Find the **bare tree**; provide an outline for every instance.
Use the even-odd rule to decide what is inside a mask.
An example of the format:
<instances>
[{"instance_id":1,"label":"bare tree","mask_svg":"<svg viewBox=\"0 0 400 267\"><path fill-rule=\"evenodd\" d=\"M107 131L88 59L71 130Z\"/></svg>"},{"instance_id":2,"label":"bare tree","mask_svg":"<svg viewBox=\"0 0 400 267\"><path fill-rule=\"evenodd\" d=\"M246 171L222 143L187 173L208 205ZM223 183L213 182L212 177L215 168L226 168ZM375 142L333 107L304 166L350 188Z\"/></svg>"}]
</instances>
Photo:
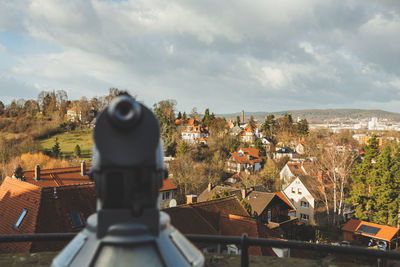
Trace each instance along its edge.
<instances>
[{"instance_id":1,"label":"bare tree","mask_svg":"<svg viewBox=\"0 0 400 267\"><path fill-rule=\"evenodd\" d=\"M333 223L337 224L337 216L343 216L345 192L348 185L348 181L357 156L357 151L353 150L351 146L345 145L339 145L339 141L332 137L329 142L323 145L315 146L314 155L317 159L316 163L320 171L323 171L323 177L320 177L320 180L327 179L332 186L332 197L330 198L326 196L325 187L323 191L326 201L331 200L333 211Z\"/></svg>"}]
</instances>

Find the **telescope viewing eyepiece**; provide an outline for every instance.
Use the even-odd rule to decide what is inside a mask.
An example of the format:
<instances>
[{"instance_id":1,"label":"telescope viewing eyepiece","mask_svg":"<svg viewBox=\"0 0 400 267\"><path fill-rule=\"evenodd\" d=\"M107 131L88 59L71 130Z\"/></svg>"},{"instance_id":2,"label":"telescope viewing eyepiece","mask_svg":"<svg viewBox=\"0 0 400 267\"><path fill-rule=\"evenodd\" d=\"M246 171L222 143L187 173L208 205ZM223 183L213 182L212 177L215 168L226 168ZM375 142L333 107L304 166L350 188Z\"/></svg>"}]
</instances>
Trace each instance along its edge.
<instances>
[{"instance_id":1,"label":"telescope viewing eyepiece","mask_svg":"<svg viewBox=\"0 0 400 267\"><path fill-rule=\"evenodd\" d=\"M134 127L140 120L142 116L142 112L140 104L133 99L133 98L126 95L123 95L113 99L109 106L107 110L107 114L111 122L117 127L121 129L130 129Z\"/></svg>"}]
</instances>

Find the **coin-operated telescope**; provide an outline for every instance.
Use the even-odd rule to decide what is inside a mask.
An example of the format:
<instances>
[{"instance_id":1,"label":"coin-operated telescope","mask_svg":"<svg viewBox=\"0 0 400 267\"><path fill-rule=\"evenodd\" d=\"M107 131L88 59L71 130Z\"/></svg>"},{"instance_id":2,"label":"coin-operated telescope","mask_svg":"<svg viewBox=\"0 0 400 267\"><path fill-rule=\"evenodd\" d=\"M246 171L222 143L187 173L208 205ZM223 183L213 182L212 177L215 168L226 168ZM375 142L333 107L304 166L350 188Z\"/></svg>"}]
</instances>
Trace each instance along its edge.
<instances>
[{"instance_id":1,"label":"coin-operated telescope","mask_svg":"<svg viewBox=\"0 0 400 267\"><path fill-rule=\"evenodd\" d=\"M87 221L87 227L74 238L53 261L52 266L56 267L67 266L110 266L114 267L131 266L203 266L204 258L198 249L194 246L177 230L171 225L169 216L165 213L159 211L158 204L159 191L167 173L163 165L163 152L158 121L150 110L127 95L122 95L115 98L98 116L94 130L93 163L91 174L94 179L98 197L97 204L97 213L90 216Z\"/></svg>"}]
</instances>

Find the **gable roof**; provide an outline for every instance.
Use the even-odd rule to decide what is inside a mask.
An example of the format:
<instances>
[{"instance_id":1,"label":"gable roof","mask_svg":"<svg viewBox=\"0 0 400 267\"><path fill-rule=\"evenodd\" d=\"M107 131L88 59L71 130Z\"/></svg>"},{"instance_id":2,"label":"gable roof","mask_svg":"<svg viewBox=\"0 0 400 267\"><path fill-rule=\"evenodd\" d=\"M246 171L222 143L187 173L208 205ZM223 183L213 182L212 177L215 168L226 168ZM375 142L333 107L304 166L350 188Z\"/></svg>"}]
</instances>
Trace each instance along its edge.
<instances>
[{"instance_id":1,"label":"gable roof","mask_svg":"<svg viewBox=\"0 0 400 267\"><path fill-rule=\"evenodd\" d=\"M218 213L219 212L222 214L232 214L242 216L249 216L248 212L246 210L241 204L237 198L236 196L229 196L229 197L200 202L189 204L200 212L206 212L204 213L214 212Z\"/></svg>"},{"instance_id":2,"label":"gable roof","mask_svg":"<svg viewBox=\"0 0 400 267\"><path fill-rule=\"evenodd\" d=\"M303 170L301 162L287 162L287 164L286 164L290 171L294 176L300 176L307 175L307 173Z\"/></svg>"},{"instance_id":3,"label":"gable roof","mask_svg":"<svg viewBox=\"0 0 400 267\"><path fill-rule=\"evenodd\" d=\"M184 233L203 233L216 234L219 222L219 216L232 214L245 217L250 216L234 195L229 197L223 198L202 202L180 205L173 208L168 208L163 210L171 216L173 225L174 225Z\"/></svg>"},{"instance_id":4,"label":"gable roof","mask_svg":"<svg viewBox=\"0 0 400 267\"><path fill-rule=\"evenodd\" d=\"M176 185L169 179L168 178L164 179L162 188L160 188L160 192L172 190L176 190L177 189Z\"/></svg>"},{"instance_id":5,"label":"gable roof","mask_svg":"<svg viewBox=\"0 0 400 267\"><path fill-rule=\"evenodd\" d=\"M86 175L82 176L80 172L81 171L80 167L69 167L68 168L40 169L40 180L37 181L34 179L35 175L34 171L24 171L25 181L28 183L41 187L55 187L76 184L84 184L93 183L93 182L88 175L89 171L88 170Z\"/></svg>"},{"instance_id":6,"label":"gable roof","mask_svg":"<svg viewBox=\"0 0 400 267\"><path fill-rule=\"evenodd\" d=\"M171 223L176 227L184 234L206 234L217 235L218 233L216 228L212 225L197 211L192 206L186 205L181 205L176 207L164 209L163 211L169 214L171 219Z\"/></svg>"},{"instance_id":7,"label":"gable roof","mask_svg":"<svg viewBox=\"0 0 400 267\"><path fill-rule=\"evenodd\" d=\"M229 236L240 236L244 233L247 233L249 237L261 238L272 237L266 227L257 223L256 219L240 216L229 214L231 215L221 215L221 234ZM248 248L250 255L276 256L271 247L266 247L252 246ZM261 230L262 227L266 229Z\"/></svg>"},{"instance_id":8,"label":"gable roof","mask_svg":"<svg viewBox=\"0 0 400 267\"><path fill-rule=\"evenodd\" d=\"M318 179L316 176L305 175L297 177L303 184L305 187L313 197L315 200L319 200L323 199L323 187L318 180Z\"/></svg>"},{"instance_id":9,"label":"gable roof","mask_svg":"<svg viewBox=\"0 0 400 267\"><path fill-rule=\"evenodd\" d=\"M399 228L392 227L390 226L377 224L369 222L361 221L355 219L351 219L342 227L342 231L346 231L351 232L365 236L374 238L387 241L390 242L400 230ZM379 229L377 233L375 235L366 233L359 228L362 227L371 227Z\"/></svg>"},{"instance_id":10,"label":"gable roof","mask_svg":"<svg viewBox=\"0 0 400 267\"><path fill-rule=\"evenodd\" d=\"M283 191L278 191L280 192L275 192L275 194L289 206L291 207L291 210L295 211L296 209L292 202L288 199L286 195Z\"/></svg>"},{"instance_id":11,"label":"gable roof","mask_svg":"<svg viewBox=\"0 0 400 267\"><path fill-rule=\"evenodd\" d=\"M231 194L240 194L240 192L241 192L239 188L237 188L229 186L214 186L209 192L207 187L198 197L198 202L202 202L210 200L210 199L214 193L215 192L219 194L220 194L224 191Z\"/></svg>"},{"instance_id":12,"label":"gable roof","mask_svg":"<svg viewBox=\"0 0 400 267\"><path fill-rule=\"evenodd\" d=\"M171 218L171 223L184 234L203 234L236 236L240 236L244 233L247 233L249 237L271 237L272 235L271 231L263 225L258 223L255 219L249 217L246 211L246 215L230 214L231 209L226 210L227 204L239 203L240 204L236 197L229 197L205 202L181 205L173 208L169 208L162 210L169 214ZM271 248L254 247L249 247L249 255L263 255L276 256L276 255Z\"/></svg>"},{"instance_id":13,"label":"gable roof","mask_svg":"<svg viewBox=\"0 0 400 267\"><path fill-rule=\"evenodd\" d=\"M74 227L71 220L70 212L74 210L78 212L83 222L85 222L88 216L96 211L96 192L94 187L94 183L63 186L47 187L43 187L19 180L15 178L6 177L0 187L0 216L2 219L0 226L0 234L44 233L49 232L71 232L75 231ZM0 252L6 252L11 253L22 252L26 253L30 252L39 251L57 250L62 248L66 244L65 240L60 242L34 242L12 243L0 243ZM17 229L13 227L25 208L26 214L22 219Z\"/></svg>"},{"instance_id":14,"label":"gable roof","mask_svg":"<svg viewBox=\"0 0 400 267\"><path fill-rule=\"evenodd\" d=\"M247 134L254 135L254 131L252 127L249 125L246 129L241 132L241 135L244 136L249 135Z\"/></svg>"},{"instance_id":15,"label":"gable roof","mask_svg":"<svg viewBox=\"0 0 400 267\"><path fill-rule=\"evenodd\" d=\"M240 163L247 163L251 164L260 163L262 162L261 158L259 158L259 150L255 148L242 148L238 150L240 151L231 153L232 158L235 162ZM251 157L252 159L248 158Z\"/></svg>"}]
</instances>

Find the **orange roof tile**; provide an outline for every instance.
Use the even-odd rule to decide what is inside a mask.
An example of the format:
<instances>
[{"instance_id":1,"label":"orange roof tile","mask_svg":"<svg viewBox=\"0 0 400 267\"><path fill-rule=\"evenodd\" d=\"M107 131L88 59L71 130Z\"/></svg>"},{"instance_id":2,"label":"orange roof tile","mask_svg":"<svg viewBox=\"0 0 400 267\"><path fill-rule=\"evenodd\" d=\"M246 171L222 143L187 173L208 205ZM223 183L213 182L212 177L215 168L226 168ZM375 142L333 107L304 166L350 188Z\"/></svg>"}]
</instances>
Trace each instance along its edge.
<instances>
[{"instance_id":1,"label":"orange roof tile","mask_svg":"<svg viewBox=\"0 0 400 267\"><path fill-rule=\"evenodd\" d=\"M355 219L351 219L341 228L343 229L341 230L355 233L360 234L364 236L370 237L390 242L399 231L400 229L398 228L393 227L385 225L376 224L374 223L356 220ZM359 228L364 225L379 228L380 230L374 235L358 232L357 232Z\"/></svg>"},{"instance_id":2,"label":"orange roof tile","mask_svg":"<svg viewBox=\"0 0 400 267\"><path fill-rule=\"evenodd\" d=\"M169 179L168 178L163 181L163 185L161 189L158 191L165 191L177 189L176 185Z\"/></svg>"},{"instance_id":3,"label":"orange roof tile","mask_svg":"<svg viewBox=\"0 0 400 267\"><path fill-rule=\"evenodd\" d=\"M70 232L75 231L70 218L69 212L73 210L80 212L82 220L85 222L88 216L96 211L96 192L93 184L61 186L55 187L41 187L14 178L6 177L0 187L0 216L1 220L0 229L0 234L12 234L56 232ZM15 253L19 252L24 253L40 251L58 250L65 246L66 242L24 242L20 243L0 243L0 252ZM27 211L18 228L14 229L13 227L25 208Z\"/></svg>"},{"instance_id":4,"label":"orange roof tile","mask_svg":"<svg viewBox=\"0 0 400 267\"><path fill-rule=\"evenodd\" d=\"M248 163L253 164L257 162L259 163L263 161L259 158L259 150L255 148L241 148L240 150L244 152L242 153L244 154L240 155L240 152L235 152L231 153L231 155L236 162L239 163ZM248 156L250 156L254 159L249 159Z\"/></svg>"},{"instance_id":5,"label":"orange roof tile","mask_svg":"<svg viewBox=\"0 0 400 267\"><path fill-rule=\"evenodd\" d=\"M80 171L80 167L70 167L66 168L44 169L40 170L40 180L36 181L34 178L34 171L25 171L24 175L26 179L26 182L40 187L54 187L67 185L78 184L82 184L93 183L93 182L88 175L81 176ZM87 174L89 172L87 167Z\"/></svg>"}]
</instances>

